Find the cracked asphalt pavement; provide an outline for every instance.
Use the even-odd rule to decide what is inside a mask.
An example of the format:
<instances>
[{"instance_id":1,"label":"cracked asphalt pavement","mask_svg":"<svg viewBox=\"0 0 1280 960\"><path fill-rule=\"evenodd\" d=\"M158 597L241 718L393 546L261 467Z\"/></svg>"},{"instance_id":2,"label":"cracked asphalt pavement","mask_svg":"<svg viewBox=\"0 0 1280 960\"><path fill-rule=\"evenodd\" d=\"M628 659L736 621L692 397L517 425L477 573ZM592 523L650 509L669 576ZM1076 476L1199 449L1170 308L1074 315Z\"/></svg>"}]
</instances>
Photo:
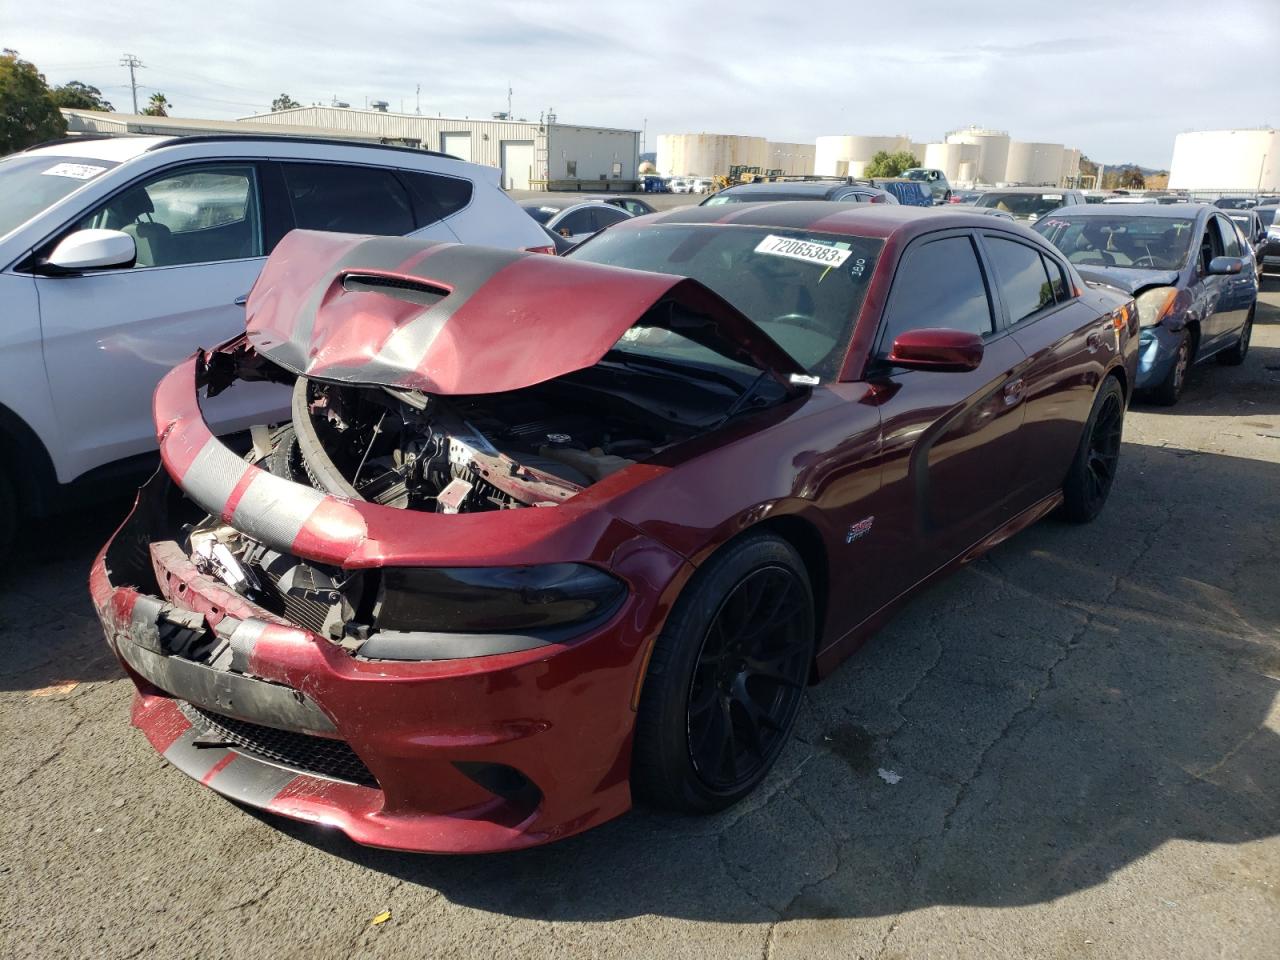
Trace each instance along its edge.
<instances>
[{"instance_id":1,"label":"cracked asphalt pavement","mask_svg":"<svg viewBox=\"0 0 1280 960\"><path fill-rule=\"evenodd\" d=\"M217 797L168 766L127 723L131 690L105 648L84 587L89 562L126 507L119 502L43 524L0 587L0 720L7 761L0 772L0 954L9 957L388 957L899 958L942 957L1275 958L1280 940L1280 632L1280 278L1265 284L1252 352L1243 368L1198 367L1182 404L1172 410L1136 405L1127 417L1120 475L1101 520L1084 528L1047 519L920 596L833 676L808 693L795 738L758 795L716 818L690 819L641 810L581 837L514 855L448 859L360 849L336 834L254 814Z\"/></svg>"}]
</instances>

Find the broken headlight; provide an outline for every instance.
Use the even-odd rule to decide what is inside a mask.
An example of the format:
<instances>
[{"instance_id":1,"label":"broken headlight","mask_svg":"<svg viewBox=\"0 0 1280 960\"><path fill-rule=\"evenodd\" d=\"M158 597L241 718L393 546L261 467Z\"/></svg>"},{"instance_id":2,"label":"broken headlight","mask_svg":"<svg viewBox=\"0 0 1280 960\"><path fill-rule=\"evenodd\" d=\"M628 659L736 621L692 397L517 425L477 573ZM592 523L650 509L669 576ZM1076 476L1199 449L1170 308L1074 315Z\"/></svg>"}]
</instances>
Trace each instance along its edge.
<instances>
[{"instance_id":1,"label":"broken headlight","mask_svg":"<svg viewBox=\"0 0 1280 960\"><path fill-rule=\"evenodd\" d=\"M391 568L383 571L382 597L377 617L379 629L401 631L488 633L531 631L574 624L602 617L613 611L627 592L624 582L598 568L584 564L558 563L517 567Z\"/></svg>"}]
</instances>

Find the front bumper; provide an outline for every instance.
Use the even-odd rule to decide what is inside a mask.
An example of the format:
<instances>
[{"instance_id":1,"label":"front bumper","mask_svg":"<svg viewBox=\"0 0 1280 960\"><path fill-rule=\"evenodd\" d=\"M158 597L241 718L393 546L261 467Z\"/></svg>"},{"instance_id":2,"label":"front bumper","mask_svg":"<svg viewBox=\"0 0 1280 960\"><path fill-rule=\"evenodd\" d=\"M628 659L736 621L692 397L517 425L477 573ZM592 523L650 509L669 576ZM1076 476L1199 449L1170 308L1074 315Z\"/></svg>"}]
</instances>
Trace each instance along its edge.
<instances>
[{"instance_id":1,"label":"front bumper","mask_svg":"<svg viewBox=\"0 0 1280 960\"><path fill-rule=\"evenodd\" d=\"M137 686L132 721L174 766L226 797L285 816L338 828L358 843L412 851L461 853L517 849L570 835L620 815L630 807L629 774L634 699L647 649L669 609L668 589L683 579L685 561L615 520L605 526L611 533L588 556L607 551L612 571L631 585L627 598L609 620L573 638L515 652L430 662L364 660L338 643L280 618L197 570L175 541L183 510L199 512L190 488L202 482L189 476L183 492L162 472L143 488L133 512L99 556L90 575L91 592L109 644ZM366 533L358 540L322 536L311 520L332 524L340 514L320 503L306 522L293 524L295 553L316 561L358 557L364 566L404 565L392 539L371 536L398 520L403 528L469 518L422 516L367 504L339 504L360 514ZM174 384L162 385L156 408L166 466L173 472L175 449L195 446L210 463L209 443L226 450L204 427L187 369L188 396L162 418L160 404L179 396ZM243 508L261 470L236 480L238 495L221 512L253 526ZM277 536L290 502L271 497L274 520L258 518L263 537ZM523 549L494 526L492 561ZM425 548L408 530L402 555L419 557ZM507 511L470 517L505 519Z\"/></svg>"},{"instance_id":2,"label":"front bumper","mask_svg":"<svg viewBox=\"0 0 1280 960\"><path fill-rule=\"evenodd\" d=\"M1165 379L1176 358L1177 347L1180 340L1181 331L1174 332L1162 323L1155 326L1141 329L1139 339L1138 366L1135 389L1144 390L1157 386Z\"/></svg>"}]
</instances>

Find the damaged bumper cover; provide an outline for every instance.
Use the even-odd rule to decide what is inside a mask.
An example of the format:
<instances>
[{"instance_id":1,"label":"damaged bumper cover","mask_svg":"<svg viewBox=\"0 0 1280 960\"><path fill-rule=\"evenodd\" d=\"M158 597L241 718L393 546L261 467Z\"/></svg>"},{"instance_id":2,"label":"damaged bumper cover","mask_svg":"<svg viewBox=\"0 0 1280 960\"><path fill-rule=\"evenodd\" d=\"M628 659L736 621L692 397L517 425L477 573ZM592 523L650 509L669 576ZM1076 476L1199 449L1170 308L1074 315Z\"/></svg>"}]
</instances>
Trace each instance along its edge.
<instances>
[{"instance_id":1,"label":"damaged bumper cover","mask_svg":"<svg viewBox=\"0 0 1280 960\"><path fill-rule=\"evenodd\" d=\"M684 560L598 507L606 483L554 508L444 517L343 500L267 473L248 463L210 433L200 413L197 391L209 369L199 354L172 372L156 392L155 415L165 469L143 488L133 512L99 556L89 577L93 599L109 643L137 686L132 721L176 768L236 801L297 819L337 827L362 844L425 852L479 852L521 848L585 830L628 810L632 709L645 653L688 569ZM465 634L435 635L436 645L409 644L412 659L377 658L267 610L199 569L179 544L183 523L206 511L278 551L348 570L433 566L461 567L566 562L598 565L633 587L607 616L566 633L523 637Z\"/></svg>"}]
</instances>

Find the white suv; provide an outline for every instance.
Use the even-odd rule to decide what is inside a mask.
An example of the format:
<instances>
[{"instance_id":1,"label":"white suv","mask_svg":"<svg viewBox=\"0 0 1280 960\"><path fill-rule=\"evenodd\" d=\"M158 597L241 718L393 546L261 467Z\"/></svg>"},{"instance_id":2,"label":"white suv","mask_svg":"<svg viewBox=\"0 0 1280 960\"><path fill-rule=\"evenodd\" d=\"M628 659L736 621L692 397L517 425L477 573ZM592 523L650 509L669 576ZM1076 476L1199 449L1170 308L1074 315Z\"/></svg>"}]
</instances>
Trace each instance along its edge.
<instances>
[{"instance_id":1,"label":"white suv","mask_svg":"<svg viewBox=\"0 0 1280 960\"><path fill-rule=\"evenodd\" d=\"M0 159L0 440L0 546L12 535L18 515L45 515L76 488L100 489L103 481L155 447L150 409L153 390L162 375L197 348L215 345L244 330L244 300L273 246L294 227L363 234L402 235L511 248L551 248L545 233L500 189L499 170L424 151L284 137L209 136L82 139L46 145ZM213 416L224 433L267 419L288 419L288 398L269 384L217 396Z\"/></svg>"}]
</instances>

